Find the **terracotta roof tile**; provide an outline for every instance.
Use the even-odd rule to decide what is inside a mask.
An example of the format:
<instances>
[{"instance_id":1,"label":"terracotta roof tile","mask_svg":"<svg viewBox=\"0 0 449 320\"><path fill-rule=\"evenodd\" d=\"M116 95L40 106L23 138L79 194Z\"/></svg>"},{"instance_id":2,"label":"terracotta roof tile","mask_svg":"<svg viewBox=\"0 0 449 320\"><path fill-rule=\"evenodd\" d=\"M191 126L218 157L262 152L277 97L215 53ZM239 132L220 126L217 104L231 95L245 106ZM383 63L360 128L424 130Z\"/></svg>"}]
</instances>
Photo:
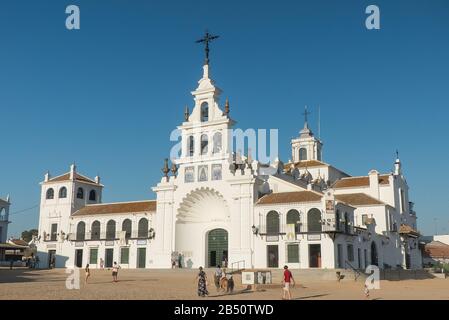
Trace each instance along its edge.
<instances>
[{"instance_id":1,"label":"terracotta roof tile","mask_svg":"<svg viewBox=\"0 0 449 320\"><path fill-rule=\"evenodd\" d=\"M296 192L272 193L262 197L257 203L261 205L269 204L284 203L290 203L313 202L317 202L321 201L322 196L316 193L309 191L300 191Z\"/></svg>"},{"instance_id":2,"label":"terracotta roof tile","mask_svg":"<svg viewBox=\"0 0 449 320\"><path fill-rule=\"evenodd\" d=\"M343 194L335 195L335 199L336 199L341 202L355 206L374 205L385 205L385 203L365 194L366 193L354 193L350 194Z\"/></svg>"},{"instance_id":3,"label":"terracotta roof tile","mask_svg":"<svg viewBox=\"0 0 449 320\"><path fill-rule=\"evenodd\" d=\"M301 161L294 163L295 168L307 168L324 166L328 167L329 165L320 161L316 160L309 160L305 161ZM291 162L290 164L285 164L284 166L285 170L290 170L291 166Z\"/></svg>"},{"instance_id":4,"label":"terracotta roof tile","mask_svg":"<svg viewBox=\"0 0 449 320\"><path fill-rule=\"evenodd\" d=\"M368 176L364 176L362 177L353 177L343 178L335 182L333 186L335 188L341 188L360 187L369 186L369 178ZM382 185L388 185L389 183L389 175L379 175L379 184Z\"/></svg>"},{"instance_id":5,"label":"terracotta roof tile","mask_svg":"<svg viewBox=\"0 0 449 320\"><path fill-rule=\"evenodd\" d=\"M98 204L92 205L88 205L75 212L72 216L96 215L101 214L124 214L128 213L149 212L156 212L156 203L155 199L150 201L126 202L120 203Z\"/></svg>"},{"instance_id":6,"label":"terracotta roof tile","mask_svg":"<svg viewBox=\"0 0 449 320\"><path fill-rule=\"evenodd\" d=\"M407 225L401 224L399 231L400 234L407 234L413 236L418 236L421 234L418 231L414 230L411 226Z\"/></svg>"},{"instance_id":7,"label":"terracotta roof tile","mask_svg":"<svg viewBox=\"0 0 449 320\"><path fill-rule=\"evenodd\" d=\"M21 246L28 246L28 243L25 241L21 239L12 239L9 241L16 245Z\"/></svg>"},{"instance_id":8,"label":"terracotta roof tile","mask_svg":"<svg viewBox=\"0 0 449 320\"><path fill-rule=\"evenodd\" d=\"M60 176L55 177L51 179L49 179L49 182L55 182L66 181L70 181L70 173L67 173ZM84 176L77 173L75 173L75 180L83 182L96 183L95 181L89 178Z\"/></svg>"},{"instance_id":9,"label":"terracotta roof tile","mask_svg":"<svg viewBox=\"0 0 449 320\"><path fill-rule=\"evenodd\" d=\"M424 255L425 255L432 258L449 258L449 245L443 243L438 241L432 241L424 246Z\"/></svg>"}]
</instances>

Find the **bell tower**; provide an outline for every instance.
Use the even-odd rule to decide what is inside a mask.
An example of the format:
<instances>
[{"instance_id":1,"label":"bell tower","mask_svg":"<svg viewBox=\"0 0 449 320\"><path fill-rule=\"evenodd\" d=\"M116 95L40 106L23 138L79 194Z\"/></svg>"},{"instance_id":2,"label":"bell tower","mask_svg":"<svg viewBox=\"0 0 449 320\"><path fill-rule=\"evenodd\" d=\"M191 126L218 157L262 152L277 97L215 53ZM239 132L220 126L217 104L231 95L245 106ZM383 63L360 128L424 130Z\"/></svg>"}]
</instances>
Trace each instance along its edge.
<instances>
[{"instance_id":1,"label":"bell tower","mask_svg":"<svg viewBox=\"0 0 449 320\"><path fill-rule=\"evenodd\" d=\"M304 114L305 118L304 126L300 133L299 137L295 138L291 140L292 150L292 161L295 163L302 161L309 161L311 160L322 161L322 147L323 145L320 139L316 138L313 133L309 127L308 122L308 115L311 113L307 111L307 107L306 105Z\"/></svg>"}]
</instances>

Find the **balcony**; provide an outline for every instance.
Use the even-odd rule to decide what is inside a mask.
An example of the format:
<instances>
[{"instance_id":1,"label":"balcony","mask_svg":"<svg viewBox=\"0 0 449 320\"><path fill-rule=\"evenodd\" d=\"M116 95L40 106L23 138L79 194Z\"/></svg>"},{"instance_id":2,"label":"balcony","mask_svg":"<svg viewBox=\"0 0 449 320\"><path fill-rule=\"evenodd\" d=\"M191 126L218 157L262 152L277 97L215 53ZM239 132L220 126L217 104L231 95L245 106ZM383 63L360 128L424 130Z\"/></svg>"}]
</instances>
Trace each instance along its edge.
<instances>
[{"instance_id":1,"label":"balcony","mask_svg":"<svg viewBox=\"0 0 449 320\"><path fill-rule=\"evenodd\" d=\"M67 240L74 241L111 241L124 239L125 240L134 240L149 239L153 239L155 235L153 229L142 231L134 230L130 233L123 234L123 231L112 232L114 233L106 232L101 232L97 233L87 232L84 234L70 233Z\"/></svg>"},{"instance_id":2,"label":"balcony","mask_svg":"<svg viewBox=\"0 0 449 320\"><path fill-rule=\"evenodd\" d=\"M2 215L4 216L0 216L0 222L9 222L8 217L9 216Z\"/></svg>"},{"instance_id":3,"label":"balcony","mask_svg":"<svg viewBox=\"0 0 449 320\"><path fill-rule=\"evenodd\" d=\"M308 234L327 233L342 234L351 235L355 235L354 228L352 225L347 225L343 222L338 223L330 222L326 222L322 224L314 224L309 226L305 224L300 223L295 225L294 230L295 234ZM279 228L274 228L272 227L268 228L265 224L258 226L258 233L262 236L282 236L290 233L289 226L290 225L284 224L279 225Z\"/></svg>"}]
</instances>

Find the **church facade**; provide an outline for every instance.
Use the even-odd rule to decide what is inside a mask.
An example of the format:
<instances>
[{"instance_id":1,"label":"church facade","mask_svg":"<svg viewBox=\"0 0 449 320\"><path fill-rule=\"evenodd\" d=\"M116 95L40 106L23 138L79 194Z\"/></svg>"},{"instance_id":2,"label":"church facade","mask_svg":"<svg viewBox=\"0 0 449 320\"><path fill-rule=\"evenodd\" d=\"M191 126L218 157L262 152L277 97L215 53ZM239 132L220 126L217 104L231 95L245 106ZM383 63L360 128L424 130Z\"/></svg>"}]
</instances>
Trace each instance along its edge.
<instances>
[{"instance_id":1,"label":"church facade","mask_svg":"<svg viewBox=\"0 0 449 320\"><path fill-rule=\"evenodd\" d=\"M267 165L233 151L233 128L235 121L231 119L229 101L220 106L221 92L209 75L209 62L207 58L197 89L193 92L194 106L191 112L186 108L183 122L178 127L182 137L179 155L170 165L166 159L161 180L153 189L156 200L116 203L101 203L103 186L99 177L91 178L81 175L73 164L68 173L53 178L47 173L41 185L41 200L39 226L39 236L35 239L43 267L83 267L89 263L92 268L109 267L115 262L130 268L170 268L175 260L187 268L212 267L223 263L231 268L281 268L286 264L293 268L344 268L365 269L369 264L384 268L419 269L422 264L417 238L416 214L408 197L408 188L398 156L391 173L383 174L371 169L366 176L354 177L322 161L322 141L313 135L306 120L299 136L291 141L292 157L286 164L277 159Z\"/></svg>"}]
</instances>

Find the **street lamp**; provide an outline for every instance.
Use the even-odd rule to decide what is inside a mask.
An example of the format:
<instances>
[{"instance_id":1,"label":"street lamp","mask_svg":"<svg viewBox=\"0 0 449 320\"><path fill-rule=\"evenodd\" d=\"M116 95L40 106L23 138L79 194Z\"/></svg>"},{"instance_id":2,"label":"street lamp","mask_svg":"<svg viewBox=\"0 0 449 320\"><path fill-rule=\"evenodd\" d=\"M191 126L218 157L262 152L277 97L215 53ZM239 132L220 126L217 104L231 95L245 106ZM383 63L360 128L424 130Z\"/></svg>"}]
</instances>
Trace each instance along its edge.
<instances>
[{"instance_id":1,"label":"street lamp","mask_svg":"<svg viewBox=\"0 0 449 320\"><path fill-rule=\"evenodd\" d=\"M254 225L253 224L252 229L253 234L257 236L259 231L257 227Z\"/></svg>"}]
</instances>

